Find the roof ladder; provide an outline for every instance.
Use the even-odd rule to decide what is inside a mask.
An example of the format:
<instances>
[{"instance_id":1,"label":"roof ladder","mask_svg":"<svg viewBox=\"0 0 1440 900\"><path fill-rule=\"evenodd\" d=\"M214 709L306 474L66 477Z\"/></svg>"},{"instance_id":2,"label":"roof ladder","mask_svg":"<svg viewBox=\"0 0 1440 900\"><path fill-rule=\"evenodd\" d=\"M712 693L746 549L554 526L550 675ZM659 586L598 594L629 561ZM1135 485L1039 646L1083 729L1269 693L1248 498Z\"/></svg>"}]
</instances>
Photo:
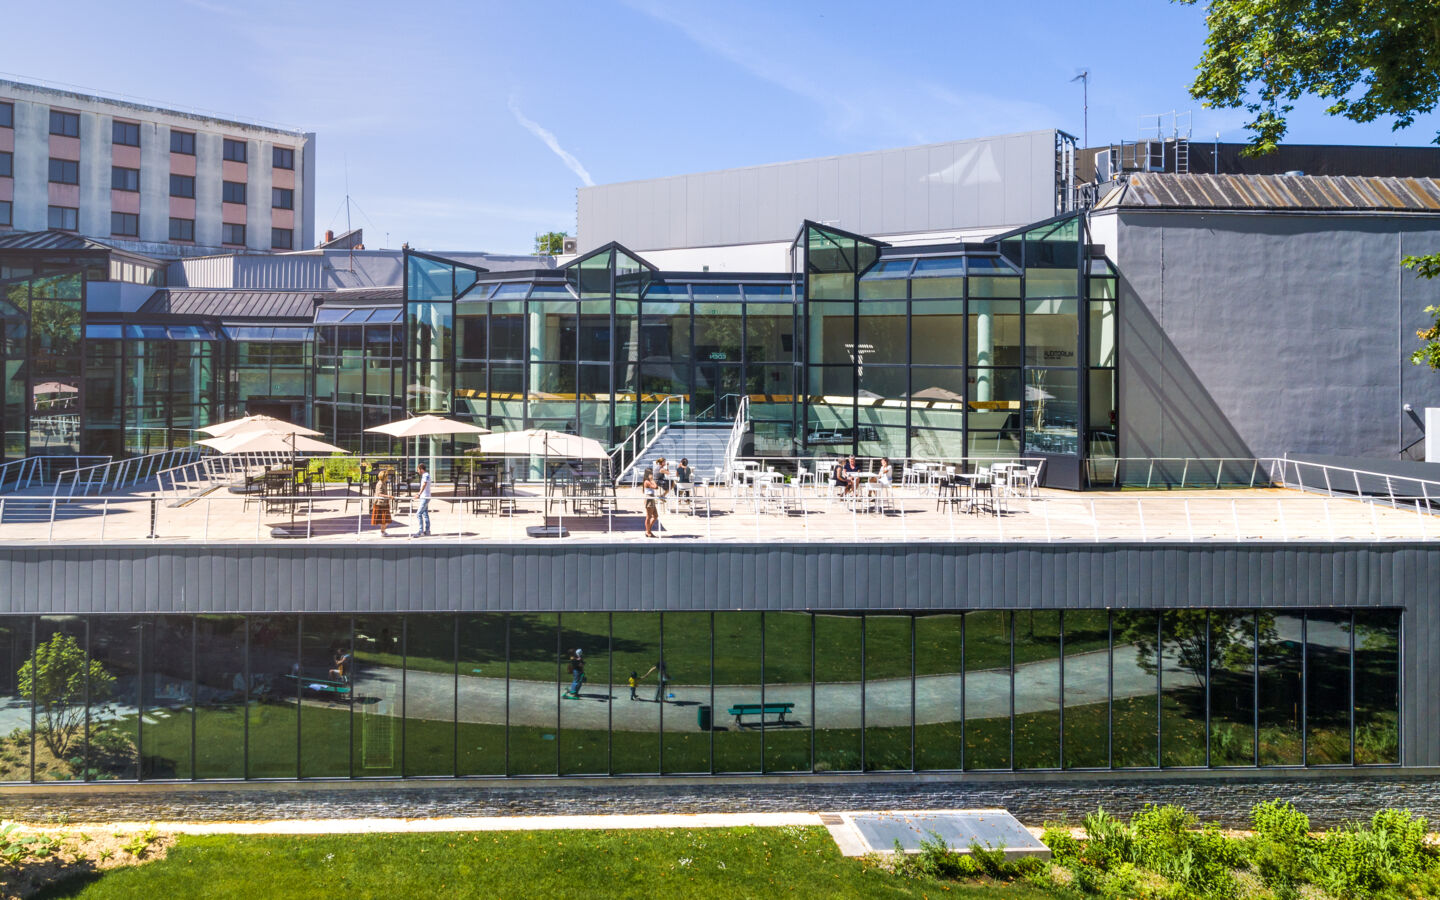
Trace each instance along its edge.
<instances>
[{"instance_id":1,"label":"roof ladder","mask_svg":"<svg viewBox=\"0 0 1440 900\"><path fill-rule=\"evenodd\" d=\"M1174 143L1175 145L1175 172L1178 174L1189 174L1189 139L1188 135L1176 136Z\"/></svg>"}]
</instances>

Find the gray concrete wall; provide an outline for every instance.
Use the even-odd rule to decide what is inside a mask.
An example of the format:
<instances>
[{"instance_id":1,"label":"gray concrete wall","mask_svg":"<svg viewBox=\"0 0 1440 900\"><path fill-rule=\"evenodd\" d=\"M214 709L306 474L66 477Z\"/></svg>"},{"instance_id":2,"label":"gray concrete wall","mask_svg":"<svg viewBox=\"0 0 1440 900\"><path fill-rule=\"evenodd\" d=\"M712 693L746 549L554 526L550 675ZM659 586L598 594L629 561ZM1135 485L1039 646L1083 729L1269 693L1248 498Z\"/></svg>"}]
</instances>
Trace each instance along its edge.
<instances>
[{"instance_id":1,"label":"gray concrete wall","mask_svg":"<svg viewBox=\"0 0 1440 900\"><path fill-rule=\"evenodd\" d=\"M809 219L872 236L968 227L1019 225L1047 218L1055 213L1055 131L1041 131L582 188L578 192L578 241L582 253L613 240L638 251L792 240L802 220Z\"/></svg>"},{"instance_id":2,"label":"gray concrete wall","mask_svg":"<svg viewBox=\"0 0 1440 900\"><path fill-rule=\"evenodd\" d=\"M1419 435L1401 409L1407 401L1418 409L1440 403L1440 376L1408 363L1427 305L1440 305L1440 281L1421 282L1399 264L1406 255L1440 251L1440 217L1251 214L1123 211L1097 229L1119 270L1121 455L1129 456L1280 456L1290 452L1395 458L1401 444Z\"/></svg>"}]
</instances>

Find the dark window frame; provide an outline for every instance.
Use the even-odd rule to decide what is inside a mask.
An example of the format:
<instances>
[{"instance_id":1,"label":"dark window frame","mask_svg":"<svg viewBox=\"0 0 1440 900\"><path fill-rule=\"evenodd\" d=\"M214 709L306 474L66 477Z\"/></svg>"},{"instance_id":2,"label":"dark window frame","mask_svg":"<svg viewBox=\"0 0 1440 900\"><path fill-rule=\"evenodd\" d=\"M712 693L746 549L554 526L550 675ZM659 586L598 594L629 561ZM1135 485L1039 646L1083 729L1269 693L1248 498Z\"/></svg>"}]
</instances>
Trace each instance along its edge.
<instances>
[{"instance_id":1,"label":"dark window frame","mask_svg":"<svg viewBox=\"0 0 1440 900\"><path fill-rule=\"evenodd\" d=\"M57 230L68 231L79 231L79 226L78 217L79 209L76 207L67 207L51 205L47 207L47 224L49 228ZM67 227L64 223L64 212L74 213L74 226ZM56 211L61 211L61 224L57 225L51 223L52 213Z\"/></svg>"},{"instance_id":2,"label":"dark window frame","mask_svg":"<svg viewBox=\"0 0 1440 900\"><path fill-rule=\"evenodd\" d=\"M13 225L13 206L11 200L0 201L0 225L9 226Z\"/></svg>"},{"instance_id":3,"label":"dark window frame","mask_svg":"<svg viewBox=\"0 0 1440 900\"><path fill-rule=\"evenodd\" d=\"M53 183L79 186L79 162L75 160L69 160L50 157L48 163L48 182ZM57 177L56 168L57 163L61 165L60 177ZM71 169L68 167L73 167L73 180L69 180L66 176L70 174Z\"/></svg>"},{"instance_id":4,"label":"dark window frame","mask_svg":"<svg viewBox=\"0 0 1440 900\"><path fill-rule=\"evenodd\" d=\"M170 173L170 183L169 196L190 199L195 199L196 180L194 176ZM182 191L177 193L177 179L183 179L180 183L183 188L188 182L188 193Z\"/></svg>"},{"instance_id":5,"label":"dark window frame","mask_svg":"<svg viewBox=\"0 0 1440 900\"><path fill-rule=\"evenodd\" d=\"M246 182L223 181L222 184L222 202L243 205L247 204L248 191ZM236 189L238 189L239 199L232 199L232 194L236 194Z\"/></svg>"},{"instance_id":6,"label":"dark window frame","mask_svg":"<svg viewBox=\"0 0 1440 900\"><path fill-rule=\"evenodd\" d=\"M295 150L292 148L277 146L272 147L272 169L294 170L294 158Z\"/></svg>"},{"instance_id":7,"label":"dark window frame","mask_svg":"<svg viewBox=\"0 0 1440 900\"><path fill-rule=\"evenodd\" d=\"M0 177L13 177L13 151L0 151Z\"/></svg>"},{"instance_id":8,"label":"dark window frame","mask_svg":"<svg viewBox=\"0 0 1440 900\"><path fill-rule=\"evenodd\" d=\"M293 229L272 227L271 249L294 250ZM286 238L282 244L278 239L283 234Z\"/></svg>"},{"instance_id":9,"label":"dark window frame","mask_svg":"<svg viewBox=\"0 0 1440 900\"><path fill-rule=\"evenodd\" d=\"M169 240L174 241L179 241L194 242L194 232L195 220L178 217L169 217ZM188 226L188 236L176 236L176 227L178 223L183 223Z\"/></svg>"},{"instance_id":10,"label":"dark window frame","mask_svg":"<svg viewBox=\"0 0 1440 900\"><path fill-rule=\"evenodd\" d=\"M75 112L69 112L51 109L49 117L49 134L67 137L80 138L80 114ZM73 125L73 133L69 130Z\"/></svg>"},{"instance_id":11,"label":"dark window frame","mask_svg":"<svg viewBox=\"0 0 1440 900\"><path fill-rule=\"evenodd\" d=\"M112 166L112 177L111 186L112 190L118 190L128 192L140 192L140 169L117 166ZM133 173L133 187L125 186L130 180L128 176L122 176L121 173ZM125 183L117 183L118 180Z\"/></svg>"},{"instance_id":12,"label":"dark window frame","mask_svg":"<svg viewBox=\"0 0 1440 900\"><path fill-rule=\"evenodd\" d=\"M169 133L171 138L170 152L193 156L196 155L196 133L173 130ZM181 146L179 150L176 146L177 140Z\"/></svg>"},{"instance_id":13,"label":"dark window frame","mask_svg":"<svg viewBox=\"0 0 1440 900\"><path fill-rule=\"evenodd\" d=\"M246 225L235 223L224 223L222 226L222 244L229 246L246 246ZM229 239L233 232L230 230L238 228L240 240L237 241Z\"/></svg>"},{"instance_id":14,"label":"dark window frame","mask_svg":"<svg viewBox=\"0 0 1440 900\"><path fill-rule=\"evenodd\" d=\"M140 136L140 122L128 122L117 120L112 120L112 143L117 145L137 147L141 147ZM133 134L133 141L129 139Z\"/></svg>"},{"instance_id":15,"label":"dark window frame","mask_svg":"<svg viewBox=\"0 0 1440 900\"><path fill-rule=\"evenodd\" d=\"M222 160L248 164L248 150L247 141L224 138L222 146Z\"/></svg>"},{"instance_id":16,"label":"dark window frame","mask_svg":"<svg viewBox=\"0 0 1440 900\"><path fill-rule=\"evenodd\" d=\"M129 213L112 211L111 216L111 234L116 236L133 237L139 237L139 215L135 213ZM128 225L128 220L132 220L134 225L134 230L130 231L122 230L117 226L117 222L126 222ZM118 217L128 217L128 219L123 219Z\"/></svg>"},{"instance_id":17,"label":"dark window frame","mask_svg":"<svg viewBox=\"0 0 1440 900\"><path fill-rule=\"evenodd\" d=\"M272 208L290 210L294 210L294 190L289 188L272 187ZM280 202L283 198L285 202Z\"/></svg>"},{"instance_id":18,"label":"dark window frame","mask_svg":"<svg viewBox=\"0 0 1440 900\"><path fill-rule=\"evenodd\" d=\"M12 102L0 102L0 127L9 128L14 128L14 107Z\"/></svg>"}]
</instances>

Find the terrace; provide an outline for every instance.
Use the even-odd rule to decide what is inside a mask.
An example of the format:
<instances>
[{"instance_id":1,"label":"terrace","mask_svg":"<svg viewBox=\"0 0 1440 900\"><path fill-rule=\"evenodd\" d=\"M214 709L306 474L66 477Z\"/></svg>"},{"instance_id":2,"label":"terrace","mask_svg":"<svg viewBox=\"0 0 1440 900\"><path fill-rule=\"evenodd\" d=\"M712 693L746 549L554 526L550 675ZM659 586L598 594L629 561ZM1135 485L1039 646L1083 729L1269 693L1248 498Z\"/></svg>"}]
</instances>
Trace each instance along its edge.
<instances>
[{"instance_id":1,"label":"terrace","mask_svg":"<svg viewBox=\"0 0 1440 900\"><path fill-rule=\"evenodd\" d=\"M903 462L893 487L865 488L847 498L830 484L801 483L773 460L759 460L719 483L697 484L692 496L671 495L660 503L659 540L701 542L1001 542L1327 542L1426 541L1440 537L1440 525L1432 516L1440 484L1281 460L1229 461L1239 481L1221 487L1213 461L1161 461L1133 461L1115 489L1080 493L999 482L976 491L972 481L954 486L905 476ZM415 530L412 497L399 490L388 537L370 519L371 498L360 482L317 479L268 494L240 492L245 472L276 461L205 457L186 464L186 480L151 477L123 488L86 479L83 471L59 475L59 483L31 483L0 495L0 545L124 543L393 542ZM520 480L505 484L498 497L460 491L444 476L437 478L429 543L506 544L561 540L584 544L645 542L643 491L631 485L585 491L569 485ZM978 468L977 462L958 462L955 469Z\"/></svg>"}]
</instances>

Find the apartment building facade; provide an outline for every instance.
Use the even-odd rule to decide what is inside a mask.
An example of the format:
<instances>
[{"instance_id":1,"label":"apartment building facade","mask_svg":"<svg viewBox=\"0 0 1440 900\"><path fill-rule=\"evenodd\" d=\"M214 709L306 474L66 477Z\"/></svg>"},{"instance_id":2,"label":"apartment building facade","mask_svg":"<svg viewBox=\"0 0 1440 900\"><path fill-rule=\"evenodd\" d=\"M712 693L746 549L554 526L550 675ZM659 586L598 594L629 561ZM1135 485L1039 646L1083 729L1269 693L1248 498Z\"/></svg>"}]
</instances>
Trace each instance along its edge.
<instances>
[{"instance_id":1,"label":"apartment building facade","mask_svg":"<svg viewBox=\"0 0 1440 900\"><path fill-rule=\"evenodd\" d=\"M315 133L291 131L0 79L0 232L55 229L101 239L122 248L164 259L210 252L263 252L305 249L314 244Z\"/></svg>"}]
</instances>

